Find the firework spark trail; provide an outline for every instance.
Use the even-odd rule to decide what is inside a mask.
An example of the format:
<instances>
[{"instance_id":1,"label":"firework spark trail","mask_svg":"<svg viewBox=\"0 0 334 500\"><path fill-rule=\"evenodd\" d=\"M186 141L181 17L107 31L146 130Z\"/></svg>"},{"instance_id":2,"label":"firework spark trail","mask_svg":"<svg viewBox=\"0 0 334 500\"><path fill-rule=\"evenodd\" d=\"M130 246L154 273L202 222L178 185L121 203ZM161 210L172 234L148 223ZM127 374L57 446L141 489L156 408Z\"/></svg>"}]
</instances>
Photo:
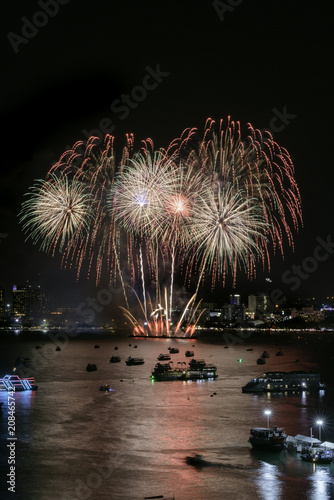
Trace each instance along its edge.
<instances>
[{"instance_id":1,"label":"firework spark trail","mask_svg":"<svg viewBox=\"0 0 334 500\"><path fill-rule=\"evenodd\" d=\"M143 295L144 303L144 307L145 319L147 323L147 307L146 298L145 283L144 272L143 259L142 250L142 246L140 243L140 264L142 280Z\"/></svg>"}]
</instances>

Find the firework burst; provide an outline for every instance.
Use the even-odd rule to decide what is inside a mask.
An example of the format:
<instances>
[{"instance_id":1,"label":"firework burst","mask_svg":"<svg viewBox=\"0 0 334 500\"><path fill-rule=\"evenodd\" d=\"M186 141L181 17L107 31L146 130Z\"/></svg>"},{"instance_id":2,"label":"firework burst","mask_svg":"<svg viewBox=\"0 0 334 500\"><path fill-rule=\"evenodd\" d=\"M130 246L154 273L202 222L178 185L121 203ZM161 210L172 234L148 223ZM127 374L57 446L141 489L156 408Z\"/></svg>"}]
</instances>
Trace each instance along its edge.
<instances>
[{"instance_id":1,"label":"firework burst","mask_svg":"<svg viewBox=\"0 0 334 500\"><path fill-rule=\"evenodd\" d=\"M92 200L86 185L79 181L75 180L70 180L65 176L58 177L53 173L48 180L38 180L35 185L31 188L32 193L30 199L23 203L20 215L24 231L29 233L28 238L31 237L35 244L41 242L40 249L44 251L52 251L53 255L57 247L61 253L68 242L74 239L79 240L89 231L91 222L93 218Z\"/></svg>"},{"instance_id":2,"label":"firework burst","mask_svg":"<svg viewBox=\"0 0 334 500\"><path fill-rule=\"evenodd\" d=\"M86 260L89 276L94 272L96 283L107 274L110 282L117 274L121 277L126 303L129 310L122 276L126 268L131 270L132 287L140 275L142 283L145 321L151 321L146 302L145 275L147 271L156 284L156 304L151 309L155 310L161 301L159 289L159 269L170 269L170 292L165 294L165 319L168 330L171 318L174 276L177 261L186 282L191 283L191 276L198 270L196 296L200 284L209 274L213 288L218 281L224 283L226 274L231 272L235 284L237 269L243 268L251 278L259 261L270 270L270 247L283 253L285 239L293 248L293 230L297 230L302 223L300 194L295 180L293 163L287 151L276 143L270 133L263 134L248 124L243 130L240 124L229 119L218 124L208 118L202 138L196 129L188 129L166 149L155 150L151 138L144 141L139 151L134 153L134 138L129 134L118 163L115 157L113 136L106 135L103 146L99 146L99 138L91 137L86 144L79 142L63 154L47 175L45 180L36 181L21 209L20 218L24 230L34 243L40 243L41 250L54 252L57 248L63 254L62 266L76 267L78 277Z\"/></svg>"}]
</instances>

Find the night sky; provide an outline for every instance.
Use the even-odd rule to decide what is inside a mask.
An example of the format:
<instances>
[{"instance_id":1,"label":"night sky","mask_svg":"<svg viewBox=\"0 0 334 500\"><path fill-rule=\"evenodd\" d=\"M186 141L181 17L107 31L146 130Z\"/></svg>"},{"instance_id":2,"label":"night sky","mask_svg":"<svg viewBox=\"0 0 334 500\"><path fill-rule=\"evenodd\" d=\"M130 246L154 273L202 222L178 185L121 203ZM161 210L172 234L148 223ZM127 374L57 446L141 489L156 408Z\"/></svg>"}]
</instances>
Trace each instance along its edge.
<instances>
[{"instance_id":1,"label":"night sky","mask_svg":"<svg viewBox=\"0 0 334 500\"><path fill-rule=\"evenodd\" d=\"M334 234L332 212L334 173L332 161L333 71L333 22L334 7L332 2L297 1L227 0L223 2L200 1L83 2L79 0L37 1L2 1L1 32L1 88L2 137L1 162L1 223L0 228L1 284L8 290L13 284L20 285L41 275L42 283L63 302L75 304L88 294L94 294L95 284L84 279L76 283L74 272L60 270L60 258L42 254L22 233L17 216L25 194L36 178L42 178L64 150L104 123L112 130L117 148L123 148L125 133L133 132L138 146L143 138L152 137L157 147L166 146L187 127L203 129L207 116L217 120L228 117L245 124L249 122L257 129L271 129L276 141L289 151L295 166L295 175L301 192L304 226L295 237L295 251L285 244L285 261L280 255L271 257L272 268L270 273L259 270L257 279L250 283L241 274L234 291L246 294L264 290L264 276L271 276L274 286L288 294L321 298L334 295L333 277L334 265ZM142 84L147 74L156 71L158 84L147 91L147 96L134 107L122 112L116 100ZM232 290L219 285L214 296L228 295Z\"/></svg>"}]
</instances>

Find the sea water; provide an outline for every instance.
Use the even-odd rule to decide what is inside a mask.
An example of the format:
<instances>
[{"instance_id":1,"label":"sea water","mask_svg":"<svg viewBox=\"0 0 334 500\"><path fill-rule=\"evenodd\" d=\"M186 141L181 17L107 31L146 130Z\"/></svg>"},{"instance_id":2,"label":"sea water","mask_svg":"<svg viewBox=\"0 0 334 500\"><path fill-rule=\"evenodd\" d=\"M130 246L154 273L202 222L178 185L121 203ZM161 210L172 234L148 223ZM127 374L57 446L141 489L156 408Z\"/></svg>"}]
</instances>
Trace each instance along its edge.
<instances>
[{"instance_id":1,"label":"sea water","mask_svg":"<svg viewBox=\"0 0 334 500\"><path fill-rule=\"evenodd\" d=\"M18 356L30 358L30 365L21 374L35 377L38 390L31 392L16 392L15 397L15 495L10 489L9 443L13 442L8 430L8 393L0 393L0 402L4 402L1 418L1 499L34 500L141 500L146 497L162 495L179 500L261 499L266 500L334 500L334 465L316 465L301 461L299 457L285 452L253 452L248 442L250 427L267 426L266 408L271 408L270 425L284 426L288 435L303 434L318 437L317 418L323 417L322 440L334 441L334 405L331 389L319 392L273 395L267 394L243 394L241 388L252 378L267 370L290 370L301 369L331 373L329 358L326 366L319 367L314 351L301 342L272 339L257 341L255 332L244 344L232 343L225 349L225 343L190 339L136 339L113 334L100 336L82 335L59 344L62 350L57 352L51 335L21 334L15 336L3 333L0 339L1 376L10 373ZM179 353L171 355L174 366L190 361L185 356L185 350L194 350L194 359L202 359L217 366L218 379L209 381L190 381L152 382L150 375L160 353L168 353L168 347L179 347ZM184 457L200 453L210 465L199 468L186 464ZM130 356L144 358L145 364L137 366L127 366L124 361ZM265 348L270 354L265 366L258 366L255 362ZM95 363L98 371L86 372L87 363ZM111 355L120 355L121 363L109 363ZM113 391L99 392L99 386L109 384ZM285 356L274 356L281 345Z\"/></svg>"}]
</instances>

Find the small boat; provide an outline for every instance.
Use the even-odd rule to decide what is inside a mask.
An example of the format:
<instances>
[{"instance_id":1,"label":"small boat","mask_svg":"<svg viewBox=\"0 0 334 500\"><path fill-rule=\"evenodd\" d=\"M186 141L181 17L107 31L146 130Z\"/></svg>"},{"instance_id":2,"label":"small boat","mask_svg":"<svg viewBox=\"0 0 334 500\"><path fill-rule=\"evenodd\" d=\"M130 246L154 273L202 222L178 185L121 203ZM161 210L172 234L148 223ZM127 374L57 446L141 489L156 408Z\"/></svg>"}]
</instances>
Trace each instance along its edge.
<instances>
[{"instance_id":1,"label":"small boat","mask_svg":"<svg viewBox=\"0 0 334 500\"><path fill-rule=\"evenodd\" d=\"M211 465L210 462L206 461L201 454L196 454L193 456L187 456L185 460L188 465L193 465L199 467L201 467Z\"/></svg>"},{"instance_id":2,"label":"small boat","mask_svg":"<svg viewBox=\"0 0 334 500\"><path fill-rule=\"evenodd\" d=\"M314 463L324 464L328 464L332 463L334 459L333 452L332 450L324 450L317 448L308 448L303 454L302 452L300 456L303 461Z\"/></svg>"},{"instance_id":3,"label":"small boat","mask_svg":"<svg viewBox=\"0 0 334 500\"><path fill-rule=\"evenodd\" d=\"M144 364L144 359L142 358L134 358L130 356L129 356L127 360L126 359L126 363L128 366L133 365L140 365Z\"/></svg>"},{"instance_id":4,"label":"small boat","mask_svg":"<svg viewBox=\"0 0 334 500\"><path fill-rule=\"evenodd\" d=\"M257 359L257 363L258 365L263 364L267 363L265 362L267 361L263 358L261 357Z\"/></svg>"},{"instance_id":5,"label":"small boat","mask_svg":"<svg viewBox=\"0 0 334 500\"><path fill-rule=\"evenodd\" d=\"M95 345L94 348L96 349L101 347L99 345Z\"/></svg>"},{"instance_id":6,"label":"small boat","mask_svg":"<svg viewBox=\"0 0 334 500\"><path fill-rule=\"evenodd\" d=\"M171 358L170 354L161 354L156 358L160 361L167 360L171 360Z\"/></svg>"},{"instance_id":7,"label":"small boat","mask_svg":"<svg viewBox=\"0 0 334 500\"><path fill-rule=\"evenodd\" d=\"M194 351L191 351L189 350L185 352L185 356L188 357L193 357L194 355Z\"/></svg>"},{"instance_id":8,"label":"small boat","mask_svg":"<svg viewBox=\"0 0 334 500\"><path fill-rule=\"evenodd\" d=\"M121 360L120 356L112 356L110 359L110 363L116 363L121 361Z\"/></svg>"},{"instance_id":9,"label":"small boat","mask_svg":"<svg viewBox=\"0 0 334 500\"><path fill-rule=\"evenodd\" d=\"M102 391L111 391L114 390L110 388L110 385L106 384L104 385L99 387L99 390Z\"/></svg>"},{"instance_id":10,"label":"small boat","mask_svg":"<svg viewBox=\"0 0 334 500\"><path fill-rule=\"evenodd\" d=\"M252 348L248 348L248 349L245 350L247 351L253 351L253 349Z\"/></svg>"},{"instance_id":11,"label":"small boat","mask_svg":"<svg viewBox=\"0 0 334 500\"><path fill-rule=\"evenodd\" d=\"M179 353L179 349L178 348L170 347L168 349L170 353L170 354Z\"/></svg>"},{"instance_id":12,"label":"small boat","mask_svg":"<svg viewBox=\"0 0 334 500\"><path fill-rule=\"evenodd\" d=\"M116 346L115 345L114 350L118 350L118 347Z\"/></svg>"},{"instance_id":13,"label":"small boat","mask_svg":"<svg viewBox=\"0 0 334 500\"><path fill-rule=\"evenodd\" d=\"M256 449L272 451L280 451L286 448L286 444L285 446L286 438L285 429L274 426L272 429L268 428L252 428L250 431L250 436L249 441L253 448Z\"/></svg>"},{"instance_id":14,"label":"small boat","mask_svg":"<svg viewBox=\"0 0 334 500\"><path fill-rule=\"evenodd\" d=\"M276 352L276 356L282 356L285 354L281 351L277 351L279 352Z\"/></svg>"},{"instance_id":15,"label":"small boat","mask_svg":"<svg viewBox=\"0 0 334 500\"><path fill-rule=\"evenodd\" d=\"M262 355L261 353L261 358L269 358L270 356L268 352L267 351L263 351Z\"/></svg>"},{"instance_id":16,"label":"small boat","mask_svg":"<svg viewBox=\"0 0 334 500\"><path fill-rule=\"evenodd\" d=\"M87 368L86 366L86 371L90 372L92 371L96 371L97 369L97 365L95 364L88 363Z\"/></svg>"},{"instance_id":17,"label":"small boat","mask_svg":"<svg viewBox=\"0 0 334 500\"><path fill-rule=\"evenodd\" d=\"M55 350L57 351L61 351L61 349L58 345Z\"/></svg>"}]
</instances>

